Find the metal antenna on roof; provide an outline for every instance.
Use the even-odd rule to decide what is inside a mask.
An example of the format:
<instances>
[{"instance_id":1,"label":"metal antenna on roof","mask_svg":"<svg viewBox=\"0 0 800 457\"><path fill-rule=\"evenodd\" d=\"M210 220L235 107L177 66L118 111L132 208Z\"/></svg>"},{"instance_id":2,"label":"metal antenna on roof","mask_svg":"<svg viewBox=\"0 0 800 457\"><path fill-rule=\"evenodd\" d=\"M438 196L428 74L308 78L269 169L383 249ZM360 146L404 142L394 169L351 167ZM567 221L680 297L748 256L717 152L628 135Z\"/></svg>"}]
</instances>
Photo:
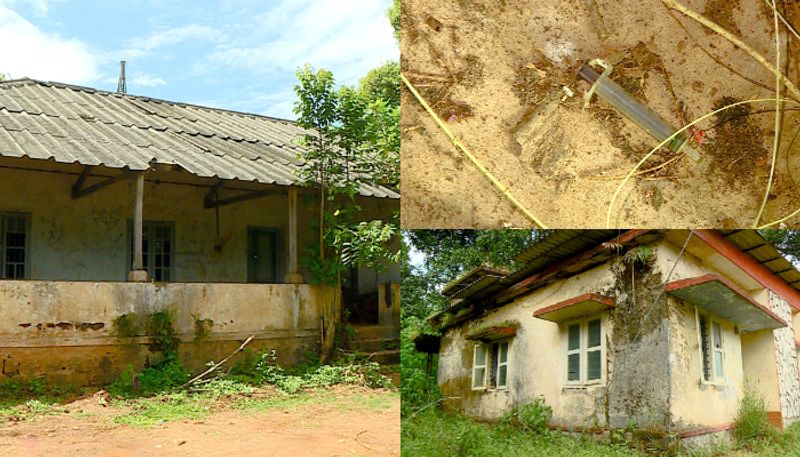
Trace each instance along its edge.
<instances>
[{"instance_id":1,"label":"metal antenna on roof","mask_svg":"<svg viewBox=\"0 0 800 457\"><path fill-rule=\"evenodd\" d=\"M125 76L126 61L122 60L124 61L120 61L120 67L118 85L117 92L123 94L127 93L126 84L126 74Z\"/></svg>"}]
</instances>

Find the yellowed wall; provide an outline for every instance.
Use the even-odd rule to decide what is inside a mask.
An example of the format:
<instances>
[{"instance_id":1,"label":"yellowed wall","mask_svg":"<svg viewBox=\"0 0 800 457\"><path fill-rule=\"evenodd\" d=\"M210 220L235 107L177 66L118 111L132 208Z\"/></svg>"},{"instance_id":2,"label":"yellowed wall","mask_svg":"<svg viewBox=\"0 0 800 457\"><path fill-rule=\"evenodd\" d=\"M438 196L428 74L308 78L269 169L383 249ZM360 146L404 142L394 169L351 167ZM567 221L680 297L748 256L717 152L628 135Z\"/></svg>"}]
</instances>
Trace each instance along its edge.
<instances>
[{"instance_id":1,"label":"yellowed wall","mask_svg":"<svg viewBox=\"0 0 800 457\"><path fill-rule=\"evenodd\" d=\"M468 323L448 330L442 341L439 366L439 383L444 395L459 397L447 405L472 415L487 418L499 417L515 405L523 404L542 394L554 411L553 423L568 426L601 426L624 427L629 417L641 427L664 427L675 430L728 424L735 417L746 379L757 379L767 398L769 407L778 409L774 349L767 344L772 342L772 332L763 342L757 334L739 335L732 322L722 321L725 356L725 382L720 386L702 386L700 353L693 307L662 292L657 298L652 295L672 271L669 282L715 272L722 274L750 293L757 300L768 306L768 293L756 283L704 250L703 245L692 241L675 269L672 269L688 231L677 231L652 245L656 257L649 277L638 276L635 303L626 275L622 283L613 271L622 272L623 265L615 260L564 280L554 282ZM606 293L626 302L628 316L620 315L622 308L609 312L606 327L608 383L604 386L574 389L565 387L565 357L563 326L532 317L535 310L588 292ZM481 392L471 390L472 342L465 339L470 328L517 319L521 324L509 353L511 362L508 391ZM646 328L635 327L646 320Z\"/></svg>"},{"instance_id":2,"label":"yellowed wall","mask_svg":"<svg viewBox=\"0 0 800 457\"><path fill-rule=\"evenodd\" d=\"M538 290L461 327L449 330L444 337L440 353L438 379L443 395L460 397L460 401L452 402L449 406L463 409L467 414L487 418L498 418L514 405L528 403L542 394L554 411L553 423L593 426L601 418L596 402L596 393L603 387L593 387L586 389L565 388L566 374L566 358L564 350L564 328L555 323L532 317L535 310L589 292L599 292L613 287L613 275L607 268L598 267ZM494 391L484 392L471 390L472 342L464 338L471 328L503 322L507 320L519 320L521 326L509 349L509 389L505 391Z\"/></svg>"},{"instance_id":3,"label":"yellowed wall","mask_svg":"<svg viewBox=\"0 0 800 457\"><path fill-rule=\"evenodd\" d=\"M109 382L128 362L141 366L145 359L159 356L148 351L146 332L146 315L163 310L173 312L176 331L182 340L181 352L189 369L198 369L211 359L219 360L221 353L251 335L256 335L256 347L278 348L278 360L286 364L302 360L305 349L318 349L321 311L330 299L332 290L308 285L204 284L171 283L162 287L149 283L0 281L0 343L0 381L14 377L28 378L41 375L78 384ZM115 322L122 315L134 316L138 325L134 336L121 333ZM196 331L195 318L208 321L208 334L200 336Z\"/></svg>"},{"instance_id":4,"label":"yellowed wall","mask_svg":"<svg viewBox=\"0 0 800 457\"><path fill-rule=\"evenodd\" d=\"M764 395L769 411L780 411L777 401L777 383L774 350L771 331L749 334L736 334L733 324L723 320L726 378L723 386L704 385L700 382L702 365L693 306L670 297L671 308L670 326L671 408L676 426L713 426L731 423L735 418L745 386L745 380L752 381ZM730 262L711 249L696 237L692 237L670 278L670 282L712 273L720 274L750 294L756 301L769 308L769 298L768 291ZM666 240L656 246L656 261L662 271L670 271L675 263L688 235L688 231L669 231Z\"/></svg>"},{"instance_id":5,"label":"yellowed wall","mask_svg":"<svg viewBox=\"0 0 800 457\"><path fill-rule=\"evenodd\" d=\"M742 357L742 344L739 336L734 330L734 325L728 321L720 320L724 353L723 357L724 381L716 385L712 385L702 382L702 362L694 306L670 298L671 310L671 349L670 364L672 377L670 402L673 420L679 428L690 428L694 426L713 426L732 422L736 415L744 385L744 375ZM756 370L759 378L763 374Z\"/></svg>"},{"instance_id":6,"label":"yellowed wall","mask_svg":"<svg viewBox=\"0 0 800 457\"><path fill-rule=\"evenodd\" d=\"M115 183L95 193L77 200L71 198L70 191L78 176L73 174L0 168L0 210L32 213L30 249L31 261L30 277L34 279L124 281L129 269L128 251L129 247L128 221L133 218L134 184L131 180ZM272 228L278 231L278 261L277 282L282 282L286 271L288 251L288 198L285 189L276 190L275 194L226 206L220 208L220 237L217 239L215 210L203 208L203 199L213 181L180 177L192 184L169 184L158 180L175 180L175 173L147 175L144 198L144 219L175 223L174 265L171 280L178 282L247 282L247 230L249 226ZM298 247L300 259L304 254L304 249L316 241L317 201L315 195L304 195L299 198L298 227ZM362 215L365 219L388 218L398 207L397 200L363 199L360 203L364 209ZM399 282L399 266L392 265L382 272L361 271L361 287L375 292L379 283ZM51 167L76 174L81 168ZM221 196L238 195L242 193L225 190ZM86 185L100 182L99 178L91 178ZM222 250L214 249L220 243Z\"/></svg>"},{"instance_id":7,"label":"yellowed wall","mask_svg":"<svg viewBox=\"0 0 800 457\"><path fill-rule=\"evenodd\" d=\"M772 331L767 330L748 333L741 336L743 350L743 369L746 383L751 383L765 401L767 411L780 411L779 393L777 375L777 364L774 343L774 337Z\"/></svg>"}]
</instances>

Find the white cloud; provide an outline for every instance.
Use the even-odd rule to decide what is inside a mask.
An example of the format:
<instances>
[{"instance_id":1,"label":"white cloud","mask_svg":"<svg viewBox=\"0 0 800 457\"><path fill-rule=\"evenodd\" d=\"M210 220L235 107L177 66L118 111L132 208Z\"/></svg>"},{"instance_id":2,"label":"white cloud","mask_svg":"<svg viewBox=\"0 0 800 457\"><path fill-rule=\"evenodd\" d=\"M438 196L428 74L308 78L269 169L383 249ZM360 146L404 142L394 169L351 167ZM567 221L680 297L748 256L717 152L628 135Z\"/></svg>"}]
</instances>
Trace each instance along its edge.
<instances>
[{"instance_id":1,"label":"white cloud","mask_svg":"<svg viewBox=\"0 0 800 457\"><path fill-rule=\"evenodd\" d=\"M373 0L354 0L346 2L314 1L303 2L283 2L277 7L257 18L260 30L279 31L278 35L255 45L245 42L219 48L210 54L209 60L219 67L236 67L262 73L282 73L291 72L306 63L332 70L340 82L353 83L370 69L390 59L397 59L399 51L386 15L387 4Z\"/></svg>"},{"instance_id":2,"label":"white cloud","mask_svg":"<svg viewBox=\"0 0 800 457\"><path fill-rule=\"evenodd\" d=\"M137 75L130 80L130 86L137 86L152 87L166 85L167 83L163 78L157 77L149 75Z\"/></svg>"},{"instance_id":3,"label":"white cloud","mask_svg":"<svg viewBox=\"0 0 800 457\"><path fill-rule=\"evenodd\" d=\"M96 80L98 76L96 59L85 43L75 39L67 39L55 34L43 31L8 7L0 4L0 43L7 43L0 48L0 72L9 74L14 78L27 77L78 84L85 84Z\"/></svg>"},{"instance_id":4,"label":"white cloud","mask_svg":"<svg viewBox=\"0 0 800 457\"><path fill-rule=\"evenodd\" d=\"M193 24L184 26L153 31L147 36L133 38L128 45L128 49L122 52L129 58L141 57L157 49L178 44L191 40L202 40L212 42L218 42L225 39L225 35L211 27Z\"/></svg>"},{"instance_id":5,"label":"white cloud","mask_svg":"<svg viewBox=\"0 0 800 457\"><path fill-rule=\"evenodd\" d=\"M45 16L49 10L49 0L0 0L0 5L11 5L15 3L27 3L32 7L34 11L37 16Z\"/></svg>"}]
</instances>

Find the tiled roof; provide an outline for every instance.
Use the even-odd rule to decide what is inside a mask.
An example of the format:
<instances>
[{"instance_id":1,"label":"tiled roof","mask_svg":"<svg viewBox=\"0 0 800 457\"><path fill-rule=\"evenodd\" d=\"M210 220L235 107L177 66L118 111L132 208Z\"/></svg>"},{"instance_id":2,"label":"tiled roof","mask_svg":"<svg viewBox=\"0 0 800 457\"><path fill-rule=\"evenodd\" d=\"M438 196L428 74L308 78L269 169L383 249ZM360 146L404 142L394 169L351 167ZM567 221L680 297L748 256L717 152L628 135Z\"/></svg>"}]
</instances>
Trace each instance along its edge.
<instances>
[{"instance_id":1,"label":"tiled roof","mask_svg":"<svg viewBox=\"0 0 800 457\"><path fill-rule=\"evenodd\" d=\"M296 157L302 149L296 142L306 131L291 121L244 113L98 90L85 87L26 79L0 82L0 156L51 159L55 162L145 170L152 164L178 165L188 172L197 176L289 186L298 183L294 173L303 164ZM382 186L362 185L360 195L387 198L399 198L399 193Z\"/></svg>"}]
</instances>

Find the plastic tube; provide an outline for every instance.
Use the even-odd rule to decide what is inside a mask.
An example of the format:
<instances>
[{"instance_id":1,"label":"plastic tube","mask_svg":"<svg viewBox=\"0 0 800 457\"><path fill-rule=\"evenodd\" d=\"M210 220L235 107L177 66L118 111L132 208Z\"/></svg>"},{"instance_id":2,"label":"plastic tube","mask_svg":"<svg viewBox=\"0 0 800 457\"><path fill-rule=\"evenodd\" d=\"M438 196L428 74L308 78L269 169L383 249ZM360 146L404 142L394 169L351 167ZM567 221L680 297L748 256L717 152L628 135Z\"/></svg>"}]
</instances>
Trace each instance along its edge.
<instances>
[{"instance_id":1,"label":"plastic tube","mask_svg":"<svg viewBox=\"0 0 800 457\"><path fill-rule=\"evenodd\" d=\"M662 142L674 134L677 130L644 105L639 102L621 87L609 79L596 72L587 62L580 69L578 73L582 78L594 85L594 92L625 116L647 132L658 141ZM673 152L682 152L695 161L699 161L701 157L700 153L688 144L688 138L683 134L679 134L665 146Z\"/></svg>"}]
</instances>

